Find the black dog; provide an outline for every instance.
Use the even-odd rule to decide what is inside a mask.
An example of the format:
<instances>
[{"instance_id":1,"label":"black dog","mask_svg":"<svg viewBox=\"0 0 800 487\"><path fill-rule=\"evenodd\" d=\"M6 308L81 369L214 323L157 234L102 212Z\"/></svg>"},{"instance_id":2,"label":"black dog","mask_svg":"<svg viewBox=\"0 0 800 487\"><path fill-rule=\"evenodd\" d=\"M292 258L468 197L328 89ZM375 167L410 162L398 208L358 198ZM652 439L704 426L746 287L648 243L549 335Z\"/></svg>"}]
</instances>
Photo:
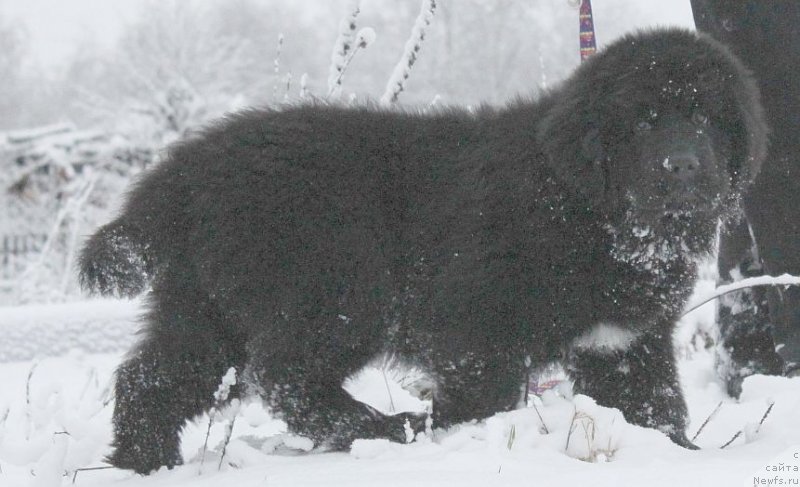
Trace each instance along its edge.
<instances>
[{"instance_id":1,"label":"black dog","mask_svg":"<svg viewBox=\"0 0 800 487\"><path fill-rule=\"evenodd\" d=\"M404 442L406 416L386 416L351 398L340 384L380 353L391 351L427 369L433 378L433 426L442 427L514 408L520 400L528 368L564 359L580 391L621 409L629 421L662 429L679 444L691 446L684 434L686 409L675 371L671 332L695 281L695 259L712 250L718 219L731 213L742 190L755 177L765 149L765 129L755 86L742 66L719 43L683 30L666 30L626 36L586 63L562 86L538 101L519 100L504 109L448 110L425 114L311 104L277 111L255 110L237 114L170 150L169 157L143 178L131 193L121 216L101 229L88 242L81 257L82 283L104 294L133 295L153 284L144 337L117 371L113 465L142 472L180 463L179 433L186 420L210 408L221 376L234 365L292 430L332 449L347 449L354 438L384 437Z\"/></svg>"}]
</instances>

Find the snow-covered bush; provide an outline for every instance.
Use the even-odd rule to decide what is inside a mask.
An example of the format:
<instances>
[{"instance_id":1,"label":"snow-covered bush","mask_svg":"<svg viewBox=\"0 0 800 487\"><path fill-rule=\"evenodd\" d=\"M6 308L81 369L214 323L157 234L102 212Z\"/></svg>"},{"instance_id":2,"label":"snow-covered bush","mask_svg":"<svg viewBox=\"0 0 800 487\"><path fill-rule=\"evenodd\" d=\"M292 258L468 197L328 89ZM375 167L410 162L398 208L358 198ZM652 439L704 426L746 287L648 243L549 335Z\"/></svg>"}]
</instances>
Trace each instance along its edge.
<instances>
[{"instance_id":1,"label":"snow-covered bush","mask_svg":"<svg viewBox=\"0 0 800 487\"><path fill-rule=\"evenodd\" d=\"M401 57L387 83L387 85L381 100L381 104L386 105L397 102L400 93L405 90L405 82L409 77L410 71L416 62L423 43L426 37L426 32L433 20L437 5L436 0L422 0L420 12L412 28L411 34L405 46Z\"/></svg>"},{"instance_id":2,"label":"snow-covered bush","mask_svg":"<svg viewBox=\"0 0 800 487\"><path fill-rule=\"evenodd\" d=\"M6 210L0 217L0 236L4 243L2 265L0 269L0 303L57 300L78 293L73 264L80 240L106 219L117 203L119 196L131 177L148 164L153 156L151 150L137 148L120 136L114 136L95 130L78 130L69 123L0 134L0 201ZM20 239L26 243L22 246L6 244Z\"/></svg>"},{"instance_id":3,"label":"snow-covered bush","mask_svg":"<svg viewBox=\"0 0 800 487\"><path fill-rule=\"evenodd\" d=\"M281 31L280 21L288 17L281 5L243 0L202 5L171 1L150 4L139 19L125 28L118 42L110 52L88 54L74 64L65 81L76 88L72 90L73 106L83 123L103 125L134 140L136 145L160 148L224 113L247 106L274 102L275 87L286 84L286 75L271 68L273 42ZM292 60L305 44L296 38L288 37L281 44L280 60L284 73L292 72Z\"/></svg>"}]
</instances>

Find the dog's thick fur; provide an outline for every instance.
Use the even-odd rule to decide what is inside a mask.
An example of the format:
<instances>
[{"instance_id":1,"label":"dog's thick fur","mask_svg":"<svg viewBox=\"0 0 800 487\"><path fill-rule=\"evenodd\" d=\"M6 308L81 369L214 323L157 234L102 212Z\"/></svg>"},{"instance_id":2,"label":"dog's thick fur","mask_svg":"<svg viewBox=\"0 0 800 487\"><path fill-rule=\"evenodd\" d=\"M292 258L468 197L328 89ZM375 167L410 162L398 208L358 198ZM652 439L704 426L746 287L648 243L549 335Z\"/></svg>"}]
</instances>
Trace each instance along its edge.
<instances>
[{"instance_id":1,"label":"dog's thick fur","mask_svg":"<svg viewBox=\"0 0 800 487\"><path fill-rule=\"evenodd\" d=\"M659 428L683 446L686 409L676 375L670 334L695 281L695 260L712 249L716 225L756 174L765 149L765 130L756 89L746 70L717 42L679 29L626 36L584 64L562 86L536 101L520 100L503 109L447 110L425 114L311 104L279 110L254 110L237 114L178 146L134 188L121 215L90 238L80 258L83 285L104 294L133 295L152 285L144 335L117 372L113 465L142 472L179 463L179 433L186 420L210 408L221 376L233 365L293 431L329 448L347 449L354 438L384 437L404 442L404 415L386 416L351 398L340 384L380 353L393 352L426 369L433 379L433 426L442 427L512 409L519 403L529 368L563 359L581 391L622 410L629 421Z\"/></svg>"},{"instance_id":2,"label":"dog's thick fur","mask_svg":"<svg viewBox=\"0 0 800 487\"><path fill-rule=\"evenodd\" d=\"M800 37L796 34L800 20L800 2L775 2L712 0L691 0L696 26L728 46L753 73L760 88L767 121L771 129L769 149L756 183L743 200L744 218L720 234L718 269L720 285L747 277L788 274L800 275L800 115ZM740 397L744 377L756 374L781 375L800 375L800 286L753 287L730 295L719 301L717 318L720 336L717 368L731 396Z\"/></svg>"}]
</instances>

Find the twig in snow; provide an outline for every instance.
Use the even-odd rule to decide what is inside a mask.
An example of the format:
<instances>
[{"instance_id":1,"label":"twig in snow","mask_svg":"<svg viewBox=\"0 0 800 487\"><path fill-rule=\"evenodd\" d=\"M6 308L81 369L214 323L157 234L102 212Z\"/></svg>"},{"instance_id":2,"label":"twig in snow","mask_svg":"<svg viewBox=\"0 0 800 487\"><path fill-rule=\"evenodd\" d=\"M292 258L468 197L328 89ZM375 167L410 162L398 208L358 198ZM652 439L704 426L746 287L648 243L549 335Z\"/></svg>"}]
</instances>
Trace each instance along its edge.
<instances>
[{"instance_id":1,"label":"twig in snow","mask_svg":"<svg viewBox=\"0 0 800 487\"><path fill-rule=\"evenodd\" d=\"M576 408L571 422L565 447L565 452L568 453L572 433L578 428L578 420L580 420L580 426L583 428L585 437L587 442L587 449L591 458L596 453L593 445L596 435L596 430L595 419L591 416L581 411Z\"/></svg>"},{"instance_id":2,"label":"twig in snow","mask_svg":"<svg viewBox=\"0 0 800 487\"><path fill-rule=\"evenodd\" d=\"M25 413L26 419L26 440L30 440L30 430L32 422L31 413L31 381L35 370L38 366L39 362L34 362L29 371L26 381L26 389L25 393L26 405L26 409Z\"/></svg>"},{"instance_id":3,"label":"twig in snow","mask_svg":"<svg viewBox=\"0 0 800 487\"><path fill-rule=\"evenodd\" d=\"M235 424L236 416L239 410L239 403L238 399L234 399L231 406L233 409L231 416L230 422L226 425L225 432L222 449L218 465L218 471L221 469L226 452L232 436L232 432Z\"/></svg>"},{"instance_id":4,"label":"twig in snow","mask_svg":"<svg viewBox=\"0 0 800 487\"><path fill-rule=\"evenodd\" d=\"M208 447L208 442L212 426L215 421L216 416L223 408L229 396L231 387L236 384L237 380L236 375L236 369L231 366L222 378L217 390L213 395L215 402L213 407L209 412L209 421L202 449L199 473L202 473L202 468L204 464L206 454ZM225 447L228 445L226 441Z\"/></svg>"},{"instance_id":5,"label":"twig in snow","mask_svg":"<svg viewBox=\"0 0 800 487\"><path fill-rule=\"evenodd\" d=\"M758 433L765 420L770 413L773 408L775 403L774 401L770 401L767 409L759 422L758 426L756 430L756 433Z\"/></svg>"},{"instance_id":6,"label":"twig in snow","mask_svg":"<svg viewBox=\"0 0 800 487\"><path fill-rule=\"evenodd\" d=\"M720 449L724 449L725 448L735 441L742 433L744 431L740 430L731 438L731 439L720 447Z\"/></svg>"},{"instance_id":7,"label":"twig in snow","mask_svg":"<svg viewBox=\"0 0 800 487\"><path fill-rule=\"evenodd\" d=\"M205 458L206 453L208 448L208 443L211 429L215 419L216 408L209 411L209 420L206 432L202 449L201 457L199 474L202 474L202 468L204 464Z\"/></svg>"},{"instance_id":8,"label":"twig in snow","mask_svg":"<svg viewBox=\"0 0 800 487\"><path fill-rule=\"evenodd\" d=\"M570 444L571 436L573 432L577 427L575 423L578 417L578 413L577 409L575 409L570 425L565 446L565 452L568 452L569 444Z\"/></svg>"},{"instance_id":9,"label":"twig in snow","mask_svg":"<svg viewBox=\"0 0 800 487\"><path fill-rule=\"evenodd\" d=\"M0 427L4 427L10 413L10 407L6 406L5 406L0 418Z\"/></svg>"},{"instance_id":10,"label":"twig in snow","mask_svg":"<svg viewBox=\"0 0 800 487\"><path fill-rule=\"evenodd\" d=\"M593 418L586 416L589 420L588 422L581 422L581 427L582 425L587 441L587 447L590 453L593 449L592 446L594 442L596 434L596 426Z\"/></svg>"},{"instance_id":11,"label":"twig in snow","mask_svg":"<svg viewBox=\"0 0 800 487\"><path fill-rule=\"evenodd\" d=\"M406 43L403 54L395 67L393 72L389 79L384 93L380 100L381 105L388 105L397 102L399 95L405 88L405 83L409 76L410 72L418 57L421 47L422 42L425 40L426 30L432 22L436 8L436 0L422 0L421 10L412 29L410 37Z\"/></svg>"},{"instance_id":12,"label":"twig in snow","mask_svg":"<svg viewBox=\"0 0 800 487\"><path fill-rule=\"evenodd\" d=\"M102 407L101 410L106 407L110 405L110 404L114 399L114 394L111 392L109 387L107 386L101 394L101 397L105 397L105 398L102 403Z\"/></svg>"},{"instance_id":13,"label":"twig in snow","mask_svg":"<svg viewBox=\"0 0 800 487\"><path fill-rule=\"evenodd\" d=\"M550 434L549 430L546 425L540 412L534 401L531 402L531 403L539 418L545 433L546 434Z\"/></svg>"},{"instance_id":14,"label":"twig in snow","mask_svg":"<svg viewBox=\"0 0 800 487\"><path fill-rule=\"evenodd\" d=\"M698 430L692 438L691 441L694 442L706 426L710 421L717 413L720 410L723 403L721 400L716 407L709 415L701 425Z\"/></svg>"},{"instance_id":15,"label":"twig in snow","mask_svg":"<svg viewBox=\"0 0 800 487\"><path fill-rule=\"evenodd\" d=\"M394 413L396 409L395 410L395 405L393 401L393 397L390 388L385 368L381 368L381 370L384 380L387 392L390 402L391 412Z\"/></svg>"},{"instance_id":16,"label":"twig in snow","mask_svg":"<svg viewBox=\"0 0 800 487\"><path fill-rule=\"evenodd\" d=\"M759 422L758 427L756 430L757 433L759 431L761 426L767 417L770 413L774 406L774 401L770 401L769 405ZM739 430L730 440L720 447L720 449L724 449L736 440L743 432L743 430Z\"/></svg>"},{"instance_id":17,"label":"twig in snow","mask_svg":"<svg viewBox=\"0 0 800 487\"><path fill-rule=\"evenodd\" d=\"M512 424L510 431L508 440L506 445L508 450L511 450L513 446L516 436L516 432L515 425Z\"/></svg>"}]
</instances>

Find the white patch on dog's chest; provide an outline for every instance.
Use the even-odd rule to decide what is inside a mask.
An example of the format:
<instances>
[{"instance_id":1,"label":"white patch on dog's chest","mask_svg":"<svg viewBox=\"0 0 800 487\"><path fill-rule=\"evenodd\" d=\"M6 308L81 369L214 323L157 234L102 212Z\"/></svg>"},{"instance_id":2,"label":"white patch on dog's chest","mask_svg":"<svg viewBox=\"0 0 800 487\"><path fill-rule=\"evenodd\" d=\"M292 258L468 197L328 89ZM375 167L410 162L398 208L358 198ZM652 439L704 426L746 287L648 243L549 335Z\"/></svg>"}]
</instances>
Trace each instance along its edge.
<instances>
[{"instance_id":1,"label":"white patch on dog's chest","mask_svg":"<svg viewBox=\"0 0 800 487\"><path fill-rule=\"evenodd\" d=\"M588 349L608 353L627 350L637 338L639 334L623 327L612 323L598 323L589 330L576 338L573 342L573 347L577 349Z\"/></svg>"}]
</instances>

